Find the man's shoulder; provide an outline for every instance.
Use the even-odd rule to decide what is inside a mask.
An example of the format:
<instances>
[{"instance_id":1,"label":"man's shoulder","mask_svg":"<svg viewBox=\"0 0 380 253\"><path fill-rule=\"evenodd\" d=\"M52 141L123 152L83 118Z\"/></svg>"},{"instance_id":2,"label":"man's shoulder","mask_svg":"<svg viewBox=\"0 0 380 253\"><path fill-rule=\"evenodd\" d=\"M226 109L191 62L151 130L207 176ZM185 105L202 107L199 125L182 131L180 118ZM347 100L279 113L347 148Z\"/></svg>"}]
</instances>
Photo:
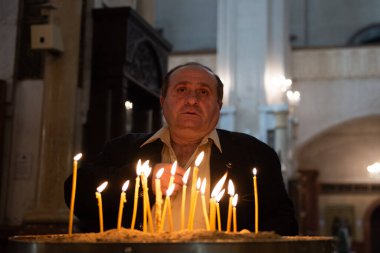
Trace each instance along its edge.
<instances>
[{"instance_id":1,"label":"man's shoulder","mask_svg":"<svg viewBox=\"0 0 380 253\"><path fill-rule=\"evenodd\" d=\"M223 150L227 145L227 147L236 146L236 145L243 148L243 147L255 149L259 149L263 151L265 151L272 152L273 150L271 147L262 141L251 135L239 132L235 132L222 129L217 129L217 131Z\"/></svg>"},{"instance_id":2,"label":"man's shoulder","mask_svg":"<svg viewBox=\"0 0 380 253\"><path fill-rule=\"evenodd\" d=\"M138 146L138 147L154 134L150 133L130 133L128 134L122 135L112 139L107 142L106 146Z\"/></svg>"}]
</instances>

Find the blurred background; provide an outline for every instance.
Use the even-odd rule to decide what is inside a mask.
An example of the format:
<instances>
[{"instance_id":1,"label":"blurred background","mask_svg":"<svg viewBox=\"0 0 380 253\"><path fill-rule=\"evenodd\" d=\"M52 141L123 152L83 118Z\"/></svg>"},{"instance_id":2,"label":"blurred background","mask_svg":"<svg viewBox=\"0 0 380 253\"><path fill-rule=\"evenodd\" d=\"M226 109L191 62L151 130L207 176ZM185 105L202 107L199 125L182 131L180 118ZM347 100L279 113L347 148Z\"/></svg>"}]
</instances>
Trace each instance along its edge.
<instances>
[{"instance_id":1,"label":"blurred background","mask_svg":"<svg viewBox=\"0 0 380 253\"><path fill-rule=\"evenodd\" d=\"M281 158L284 179L295 206L301 234L338 236L354 252L380 252L380 98L380 0L336 0L332 1L308 0L126 0L0 0L0 232L2 247L11 234L63 233L67 232L68 210L63 201L63 181L71 174L73 157L81 151L84 155L81 163L92 159L108 139L130 132L148 132L158 130L163 123L159 102L161 79L167 70L179 64L194 61L207 65L221 77L225 85L224 105L218 127L252 135L271 145Z\"/></svg>"}]
</instances>

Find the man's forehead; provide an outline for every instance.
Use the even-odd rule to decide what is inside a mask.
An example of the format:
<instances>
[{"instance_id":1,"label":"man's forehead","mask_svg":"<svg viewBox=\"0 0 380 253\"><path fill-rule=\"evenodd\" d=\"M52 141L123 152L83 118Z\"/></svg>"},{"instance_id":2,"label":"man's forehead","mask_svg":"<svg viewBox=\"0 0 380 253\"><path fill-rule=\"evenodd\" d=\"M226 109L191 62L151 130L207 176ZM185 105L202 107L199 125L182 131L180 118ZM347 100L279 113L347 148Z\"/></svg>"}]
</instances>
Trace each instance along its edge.
<instances>
[{"instance_id":1,"label":"man's forehead","mask_svg":"<svg viewBox=\"0 0 380 253\"><path fill-rule=\"evenodd\" d=\"M199 83L204 83L202 84L206 85L210 82L216 85L217 81L217 80L212 72L207 69L202 67L203 66L199 66L193 65L195 66L184 66L174 71L171 76L169 80L169 82L173 81L174 78L176 83L181 82L185 83L186 82L190 80L197 79L199 78Z\"/></svg>"}]
</instances>

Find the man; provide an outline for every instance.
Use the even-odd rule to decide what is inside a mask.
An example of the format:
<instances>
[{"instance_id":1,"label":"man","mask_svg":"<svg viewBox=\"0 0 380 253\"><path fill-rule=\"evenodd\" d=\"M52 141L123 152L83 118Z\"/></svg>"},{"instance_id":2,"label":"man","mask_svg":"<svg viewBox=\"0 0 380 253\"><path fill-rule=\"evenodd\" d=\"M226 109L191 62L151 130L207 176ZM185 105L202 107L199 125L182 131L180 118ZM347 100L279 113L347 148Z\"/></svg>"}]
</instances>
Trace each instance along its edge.
<instances>
[{"instance_id":1,"label":"man","mask_svg":"<svg viewBox=\"0 0 380 253\"><path fill-rule=\"evenodd\" d=\"M244 134L215 129L219 118L223 95L223 85L219 77L208 68L197 63L188 63L175 68L166 75L163 82L160 102L167 125L154 134L130 134L120 137L109 142L93 164L88 165L78 171L78 178L75 211L76 216L80 219L82 227L88 230L97 230L98 222L98 216L96 200L94 196L95 189L104 181L109 180L109 187L103 192L104 218L105 228L115 228L117 218L118 200L123 182L127 179L133 180L136 176L136 166L138 159L150 161L150 165L154 166L152 180L158 168L165 167L165 172L161 179L163 193L168 186L171 165L174 161L178 161L178 166L175 177L176 189L177 193L182 187L182 179L185 169L194 165L195 158L201 151L205 151L205 156L199 168L199 177L208 179L207 190L205 196L209 196L210 192L217 182L226 172L235 185L235 190L239 197L237 209L238 229L245 229L254 230L254 200L252 180L252 168L258 168L259 231L274 231L282 235L297 235L297 225L292 204L287 195L281 173L280 163L277 155L270 147L251 136ZM124 210L124 216L123 227L130 227L133 202L133 188L127 191L128 204ZM228 198L225 196L220 203L223 229L226 229ZM178 218L180 198L180 194L173 194L173 215ZM65 183L65 202L69 205L71 190L71 177ZM201 207L199 204L195 221L195 227L203 227ZM152 206L154 202L153 191L149 190ZM136 223L141 225L141 216ZM174 219L174 223L179 223L179 219Z\"/></svg>"}]
</instances>

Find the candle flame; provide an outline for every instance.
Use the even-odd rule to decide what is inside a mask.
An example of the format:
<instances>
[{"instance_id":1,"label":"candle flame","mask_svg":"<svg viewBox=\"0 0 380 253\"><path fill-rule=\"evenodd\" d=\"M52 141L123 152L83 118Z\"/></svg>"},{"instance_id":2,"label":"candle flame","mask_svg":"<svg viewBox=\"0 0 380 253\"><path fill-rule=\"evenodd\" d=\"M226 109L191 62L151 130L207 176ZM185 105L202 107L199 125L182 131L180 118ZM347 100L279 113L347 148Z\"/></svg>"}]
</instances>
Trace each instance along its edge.
<instances>
[{"instance_id":1,"label":"candle flame","mask_svg":"<svg viewBox=\"0 0 380 253\"><path fill-rule=\"evenodd\" d=\"M164 171L164 168L162 168L158 170L156 174L156 178L159 179L160 179Z\"/></svg>"},{"instance_id":2,"label":"candle flame","mask_svg":"<svg viewBox=\"0 0 380 253\"><path fill-rule=\"evenodd\" d=\"M206 187L206 178L204 178L201 185L201 194L204 195Z\"/></svg>"},{"instance_id":3,"label":"candle flame","mask_svg":"<svg viewBox=\"0 0 380 253\"><path fill-rule=\"evenodd\" d=\"M217 195L215 199L217 201L215 202L220 202L220 201L223 196L225 192L225 189L222 189L222 191L220 191L218 195Z\"/></svg>"},{"instance_id":4,"label":"candle flame","mask_svg":"<svg viewBox=\"0 0 380 253\"><path fill-rule=\"evenodd\" d=\"M174 176L175 176L177 165L177 161L175 161L172 166L171 171L171 175Z\"/></svg>"},{"instance_id":5,"label":"candle flame","mask_svg":"<svg viewBox=\"0 0 380 253\"><path fill-rule=\"evenodd\" d=\"M198 176L196 187L197 190L199 190L201 186L201 180Z\"/></svg>"},{"instance_id":6,"label":"candle flame","mask_svg":"<svg viewBox=\"0 0 380 253\"><path fill-rule=\"evenodd\" d=\"M253 175L256 176L257 174L257 169L255 168L253 168Z\"/></svg>"},{"instance_id":7,"label":"candle flame","mask_svg":"<svg viewBox=\"0 0 380 253\"><path fill-rule=\"evenodd\" d=\"M238 194L235 194L233 198L232 203L233 207L236 207L237 205L238 198Z\"/></svg>"},{"instance_id":8,"label":"candle flame","mask_svg":"<svg viewBox=\"0 0 380 253\"><path fill-rule=\"evenodd\" d=\"M152 170L153 169L149 166L146 166L144 171L143 172L146 178L148 178Z\"/></svg>"},{"instance_id":9,"label":"candle flame","mask_svg":"<svg viewBox=\"0 0 380 253\"><path fill-rule=\"evenodd\" d=\"M141 159L139 159L137 164L136 167L136 172L137 176L140 176L142 172L143 169L141 163Z\"/></svg>"},{"instance_id":10,"label":"candle flame","mask_svg":"<svg viewBox=\"0 0 380 253\"><path fill-rule=\"evenodd\" d=\"M231 179L230 179L228 183L228 194L232 197L235 193L235 188L233 183Z\"/></svg>"},{"instance_id":11,"label":"candle flame","mask_svg":"<svg viewBox=\"0 0 380 253\"><path fill-rule=\"evenodd\" d=\"M183 182L186 186L187 183L191 168L190 170L190 166L186 171L182 179Z\"/></svg>"},{"instance_id":12,"label":"candle flame","mask_svg":"<svg viewBox=\"0 0 380 253\"><path fill-rule=\"evenodd\" d=\"M82 153L77 153L79 154L75 155L73 159L76 161L80 160L82 156Z\"/></svg>"},{"instance_id":13,"label":"candle flame","mask_svg":"<svg viewBox=\"0 0 380 253\"><path fill-rule=\"evenodd\" d=\"M167 189L166 194L166 196L169 197L171 196L174 190L175 186L175 184L173 184Z\"/></svg>"},{"instance_id":14,"label":"candle flame","mask_svg":"<svg viewBox=\"0 0 380 253\"><path fill-rule=\"evenodd\" d=\"M100 186L97 187L97 192L101 193L106 187L108 185L108 181L103 182Z\"/></svg>"},{"instance_id":15,"label":"candle flame","mask_svg":"<svg viewBox=\"0 0 380 253\"><path fill-rule=\"evenodd\" d=\"M197 166L198 167L202 161L204 156L204 151L202 151L197 157L195 162L195 166Z\"/></svg>"},{"instance_id":16,"label":"candle flame","mask_svg":"<svg viewBox=\"0 0 380 253\"><path fill-rule=\"evenodd\" d=\"M127 182L126 180L122 187L122 191L124 192L128 189L129 183L131 181L127 180Z\"/></svg>"},{"instance_id":17,"label":"candle flame","mask_svg":"<svg viewBox=\"0 0 380 253\"><path fill-rule=\"evenodd\" d=\"M227 173L224 174L224 175L219 181L214 188L211 194L211 197L214 198L217 196L217 195L221 190L224 184L227 177Z\"/></svg>"}]
</instances>

